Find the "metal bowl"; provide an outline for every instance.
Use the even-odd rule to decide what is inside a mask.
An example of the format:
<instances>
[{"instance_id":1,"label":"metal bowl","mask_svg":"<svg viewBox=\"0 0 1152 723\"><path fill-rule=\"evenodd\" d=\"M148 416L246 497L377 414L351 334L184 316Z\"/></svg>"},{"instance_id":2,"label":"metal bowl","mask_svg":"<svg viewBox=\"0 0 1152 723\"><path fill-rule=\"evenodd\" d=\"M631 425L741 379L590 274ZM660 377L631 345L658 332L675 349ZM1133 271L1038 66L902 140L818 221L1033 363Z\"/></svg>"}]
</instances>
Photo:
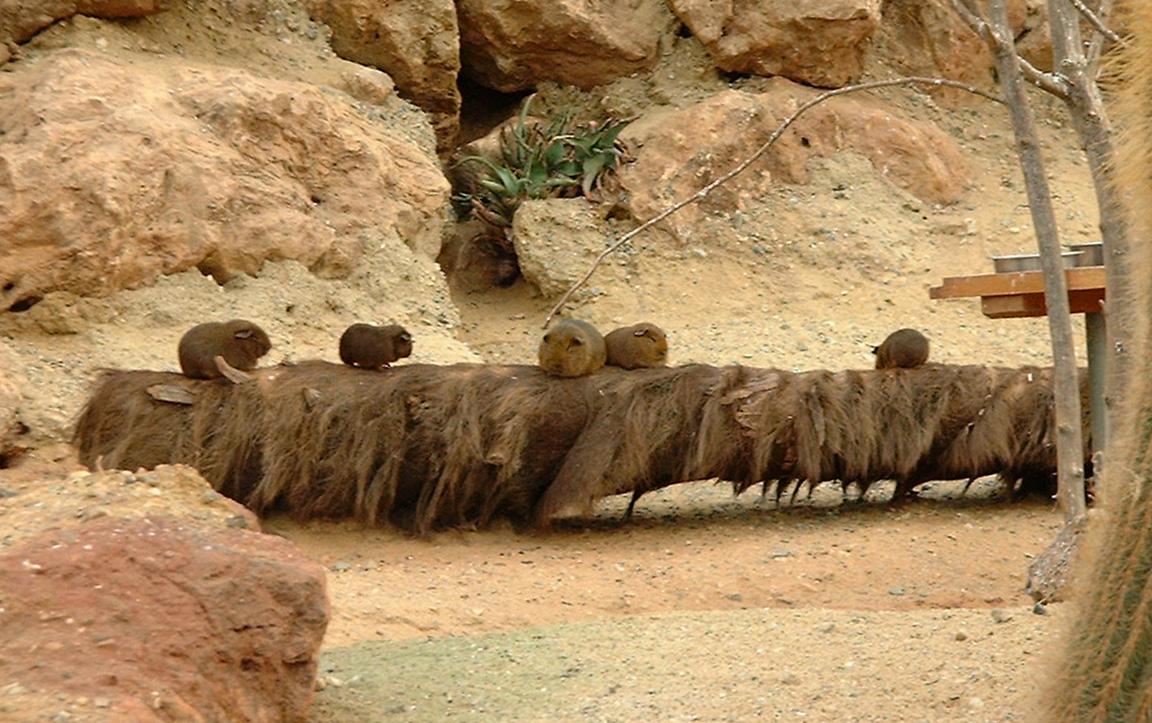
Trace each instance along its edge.
<instances>
[{"instance_id":1,"label":"metal bowl","mask_svg":"<svg viewBox=\"0 0 1152 723\"><path fill-rule=\"evenodd\" d=\"M1069 250L1074 252L1078 251L1083 253L1077 260L1077 267L1104 266L1103 241L1098 242L1091 242L1066 245Z\"/></svg>"},{"instance_id":2,"label":"metal bowl","mask_svg":"<svg viewBox=\"0 0 1152 723\"><path fill-rule=\"evenodd\" d=\"M1040 254L1021 254L1017 255L992 256L995 273L1005 273L1025 271L1035 271L1041 269ZM1077 266L1077 259L1082 255L1084 251L1068 251L1061 254L1064 268L1073 268Z\"/></svg>"}]
</instances>

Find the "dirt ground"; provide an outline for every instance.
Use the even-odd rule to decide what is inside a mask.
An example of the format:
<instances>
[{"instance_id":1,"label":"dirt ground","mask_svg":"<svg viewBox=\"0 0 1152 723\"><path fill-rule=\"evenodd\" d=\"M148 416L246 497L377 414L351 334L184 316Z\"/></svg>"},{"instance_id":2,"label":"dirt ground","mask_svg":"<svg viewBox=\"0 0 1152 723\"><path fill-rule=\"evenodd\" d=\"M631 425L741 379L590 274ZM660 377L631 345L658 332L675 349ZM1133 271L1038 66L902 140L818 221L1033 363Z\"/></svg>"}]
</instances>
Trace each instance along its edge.
<instances>
[{"instance_id":1,"label":"dirt ground","mask_svg":"<svg viewBox=\"0 0 1152 723\"><path fill-rule=\"evenodd\" d=\"M620 523L627 498L604 500L594 518L571 521L544 535L505 529L447 532L420 539L346 523L296 524L284 519L266 520L266 530L293 540L328 569L332 612L312 721L698 721L999 721L1028 719L1067 606L1060 603L1037 615L1023 590L1028 561L1048 545L1062 521L1050 500L1001 501L995 480L981 480L961 499L962 483L934 483L914 502L893 510L879 484L864 501L842 501L838 485L828 485L782 509L752 490L735 499L727 485L695 481L644 496L632 521ZM642 245L611 263L627 271L626 284L592 278L592 291L570 312L605 328L646 318L669 331L672 365L694 362L796 369L870 367L872 347L894 328L914 325L930 337L935 362L1013 365L1050 363L1045 320L990 321L981 315L977 301L930 301L927 290L943 278L991 271L989 255L1027 252L1035 247L1006 113L995 107L944 108L914 91L885 91L879 95L906 116L936 122L955 137L973 166L975 182L961 202L933 208L892 185L864 159L847 153L813 162L805 186L783 186L734 213L706 220L690 243ZM186 309L189 290L211 282L132 292L132 315L98 321L67 337L11 337L31 384L50 387L38 370L76 367L74 383L55 386L51 419L64 419L78 405L89 366L171 368L178 331L202 320ZM522 281L508 289L452 294L462 322L452 330L459 347L438 345L428 357L418 342L416 361L531 362L550 303ZM1096 209L1084 160L1062 110L1037 95L1044 145L1065 243L1095 239ZM227 294L229 313L259 318L262 310L331 292L280 268ZM348 294L338 315L318 304L291 350L296 358L334 355L309 339L358 311ZM667 76L698 79L693 68L671 67ZM140 335L133 322L158 318ZM888 73L880 63L869 78Z\"/></svg>"},{"instance_id":2,"label":"dirt ground","mask_svg":"<svg viewBox=\"0 0 1152 723\"><path fill-rule=\"evenodd\" d=\"M863 721L1021 720L1034 703L1034 676L1043 675L1043 653L1057 631L1064 604L1037 615L1023 589L1028 558L1044 549L1061 524L1047 500L1002 503L991 479L960 498L961 484L938 484L906 508L892 509L882 499L886 490L872 490L868 500L841 504L839 486L826 486L794 507L781 509L752 490L735 499L727 486L694 482L643 497L631 522L619 521L628 497L607 499L596 517L547 534L525 535L508 530L441 533L423 541L342 523L299 525L270 519L266 529L293 540L328 568L333 607L313 720L439 720L457 717L486 721L777 720Z\"/></svg>"}]
</instances>

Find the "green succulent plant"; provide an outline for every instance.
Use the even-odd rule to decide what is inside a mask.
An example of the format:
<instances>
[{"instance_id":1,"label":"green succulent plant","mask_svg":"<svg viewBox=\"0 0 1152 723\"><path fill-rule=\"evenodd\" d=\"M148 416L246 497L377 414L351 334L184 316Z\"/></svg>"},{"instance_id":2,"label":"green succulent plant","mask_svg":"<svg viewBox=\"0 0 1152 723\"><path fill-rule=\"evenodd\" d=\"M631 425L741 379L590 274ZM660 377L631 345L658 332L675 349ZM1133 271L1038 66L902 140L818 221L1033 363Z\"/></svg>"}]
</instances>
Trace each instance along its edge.
<instances>
[{"instance_id":1,"label":"green succulent plant","mask_svg":"<svg viewBox=\"0 0 1152 723\"><path fill-rule=\"evenodd\" d=\"M479 155L467 156L459 161L458 165L473 163L483 167L483 173L476 181L476 187L453 198L500 235L511 226L516 209L526 199L585 197L592 198L600 191L605 178L616 170L626 158L626 151L618 136L632 119L574 124L571 114L566 114L545 125L528 119L530 103L525 103L515 123L502 131L500 161L494 161Z\"/></svg>"}]
</instances>

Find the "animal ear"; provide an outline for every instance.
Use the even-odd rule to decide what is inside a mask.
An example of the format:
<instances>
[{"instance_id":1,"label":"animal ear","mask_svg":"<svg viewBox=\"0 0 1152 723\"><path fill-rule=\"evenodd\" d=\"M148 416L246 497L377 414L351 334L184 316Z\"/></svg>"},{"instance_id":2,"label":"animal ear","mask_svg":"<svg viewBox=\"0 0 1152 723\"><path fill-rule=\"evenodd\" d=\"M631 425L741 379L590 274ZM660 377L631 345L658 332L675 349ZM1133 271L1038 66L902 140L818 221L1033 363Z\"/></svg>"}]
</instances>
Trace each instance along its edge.
<instances>
[{"instance_id":1,"label":"animal ear","mask_svg":"<svg viewBox=\"0 0 1152 723\"><path fill-rule=\"evenodd\" d=\"M636 337L643 337L648 335L648 334L647 330L645 330L641 329L641 330L634 331L633 334Z\"/></svg>"},{"instance_id":2,"label":"animal ear","mask_svg":"<svg viewBox=\"0 0 1152 723\"><path fill-rule=\"evenodd\" d=\"M879 349L879 346L874 346L872 349L872 353L875 354L877 354Z\"/></svg>"},{"instance_id":3,"label":"animal ear","mask_svg":"<svg viewBox=\"0 0 1152 723\"><path fill-rule=\"evenodd\" d=\"M251 338L253 334L251 329L242 329L235 332L234 337L238 339L246 339Z\"/></svg>"},{"instance_id":4,"label":"animal ear","mask_svg":"<svg viewBox=\"0 0 1152 723\"><path fill-rule=\"evenodd\" d=\"M582 345L584 344L583 339L582 339L578 337L574 337L572 340L572 344L577 346Z\"/></svg>"},{"instance_id":5,"label":"animal ear","mask_svg":"<svg viewBox=\"0 0 1152 723\"><path fill-rule=\"evenodd\" d=\"M400 334L399 339L405 342L409 342L413 339L410 334L406 332Z\"/></svg>"}]
</instances>

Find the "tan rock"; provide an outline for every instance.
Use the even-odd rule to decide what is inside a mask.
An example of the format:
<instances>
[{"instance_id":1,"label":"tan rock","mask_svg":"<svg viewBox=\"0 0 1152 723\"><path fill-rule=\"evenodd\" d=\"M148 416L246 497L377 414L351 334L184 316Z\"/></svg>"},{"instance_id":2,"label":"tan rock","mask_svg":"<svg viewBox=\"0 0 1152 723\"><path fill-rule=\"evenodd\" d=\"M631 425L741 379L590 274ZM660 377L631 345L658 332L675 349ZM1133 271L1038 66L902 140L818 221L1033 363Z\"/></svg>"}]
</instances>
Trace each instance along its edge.
<instances>
[{"instance_id":1,"label":"tan rock","mask_svg":"<svg viewBox=\"0 0 1152 723\"><path fill-rule=\"evenodd\" d=\"M949 5L927 0L909 0L884 4L884 31L890 46L888 54L906 74L947 78L987 89L996 88L992 56L985 43L966 24ZM1042 68L1051 68L1051 46L1047 31L1047 17L1044 0L1009 0L1009 23L1020 42L1018 49L1027 59ZM984 99L960 90L941 88L932 91L935 96L953 105L958 104L985 103Z\"/></svg>"},{"instance_id":2,"label":"tan rock","mask_svg":"<svg viewBox=\"0 0 1152 723\"><path fill-rule=\"evenodd\" d=\"M483 86L504 92L529 89L546 80L588 88L653 67L659 59L661 38L671 31L673 17L662 0L630 0L592 5L578 0L529 0L518 2L503 0L459 0L457 4L459 15L463 72Z\"/></svg>"},{"instance_id":3,"label":"tan rock","mask_svg":"<svg viewBox=\"0 0 1152 723\"><path fill-rule=\"evenodd\" d=\"M438 254L446 220L449 188L434 156L399 133L358 113L354 104L308 84L257 77L230 68L124 63L95 52L63 49L0 79L0 234L8 243L0 251L0 310L58 289L86 296L151 283L157 276L196 267L220 280L257 272L266 260L297 259L322 276L347 276L372 248L361 239L374 234L400 238L412 249L433 259Z\"/></svg>"},{"instance_id":4,"label":"tan rock","mask_svg":"<svg viewBox=\"0 0 1152 723\"><path fill-rule=\"evenodd\" d=\"M804 113L766 153L737 177L717 187L702 200L674 213L661 225L684 240L705 213L742 209L743 199L765 195L773 182L806 183L808 162L813 156L825 156L849 149L868 157L878 172L916 197L931 203L946 204L956 200L970 182L970 170L952 138L934 126L900 118L896 111L876 102L835 98ZM776 78L766 93L754 94L728 90L685 110L664 110L646 115L631 124L622 135L633 147L636 160L620 169L620 178L631 214L641 222L701 190L752 155L799 105L817 94L813 90Z\"/></svg>"},{"instance_id":5,"label":"tan rock","mask_svg":"<svg viewBox=\"0 0 1152 723\"><path fill-rule=\"evenodd\" d=\"M25 446L22 439L27 430L20 417L20 409L22 405L20 390L23 381L17 370L16 358L4 340L0 339L0 468L8 466L7 460L20 454Z\"/></svg>"},{"instance_id":6,"label":"tan rock","mask_svg":"<svg viewBox=\"0 0 1152 723\"><path fill-rule=\"evenodd\" d=\"M512 231L512 236L520 269L525 279L536 286L546 298L557 297L569 289L588 269L612 240L608 226L599 213L597 207L582 198L568 199L546 199L525 201L517 210ZM601 274L613 275L613 269L606 267Z\"/></svg>"},{"instance_id":7,"label":"tan rock","mask_svg":"<svg viewBox=\"0 0 1152 723\"><path fill-rule=\"evenodd\" d=\"M839 87L858 79L863 71L865 51L880 22L880 0L796 0L792 2L765 3L734 0L715 2L708 0L669 0L673 10L712 53L718 67L726 71L772 76L780 75L802 83L823 87Z\"/></svg>"},{"instance_id":8,"label":"tan rock","mask_svg":"<svg viewBox=\"0 0 1152 723\"><path fill-rule=\"evenodd\" d=\"M102 18L118 18L139 17L158 13L172 7L172 0L0 0L0 48L9 43L22 43L44 28L59 20L78 14ZM0 62L5 62L8 58L0 56Z\"/></svg>"},{"instance_id":9,"label":"tan rock","mask_svg":"<svg viewBox=\"0 0 1152 723\"><path fill-rule=\"evenodd\" d=\"M455 4L450 0L437 0L430 2L393 2L384 4L370 0L307 0L310 16L327 24L332 29L332 48L343 58L384 71L394 79L402 95L430 114L441 151L445 151L454 146L458 131L461 100L456 81L460 70L459 33Z\"/></svg>"}]
</instances>

